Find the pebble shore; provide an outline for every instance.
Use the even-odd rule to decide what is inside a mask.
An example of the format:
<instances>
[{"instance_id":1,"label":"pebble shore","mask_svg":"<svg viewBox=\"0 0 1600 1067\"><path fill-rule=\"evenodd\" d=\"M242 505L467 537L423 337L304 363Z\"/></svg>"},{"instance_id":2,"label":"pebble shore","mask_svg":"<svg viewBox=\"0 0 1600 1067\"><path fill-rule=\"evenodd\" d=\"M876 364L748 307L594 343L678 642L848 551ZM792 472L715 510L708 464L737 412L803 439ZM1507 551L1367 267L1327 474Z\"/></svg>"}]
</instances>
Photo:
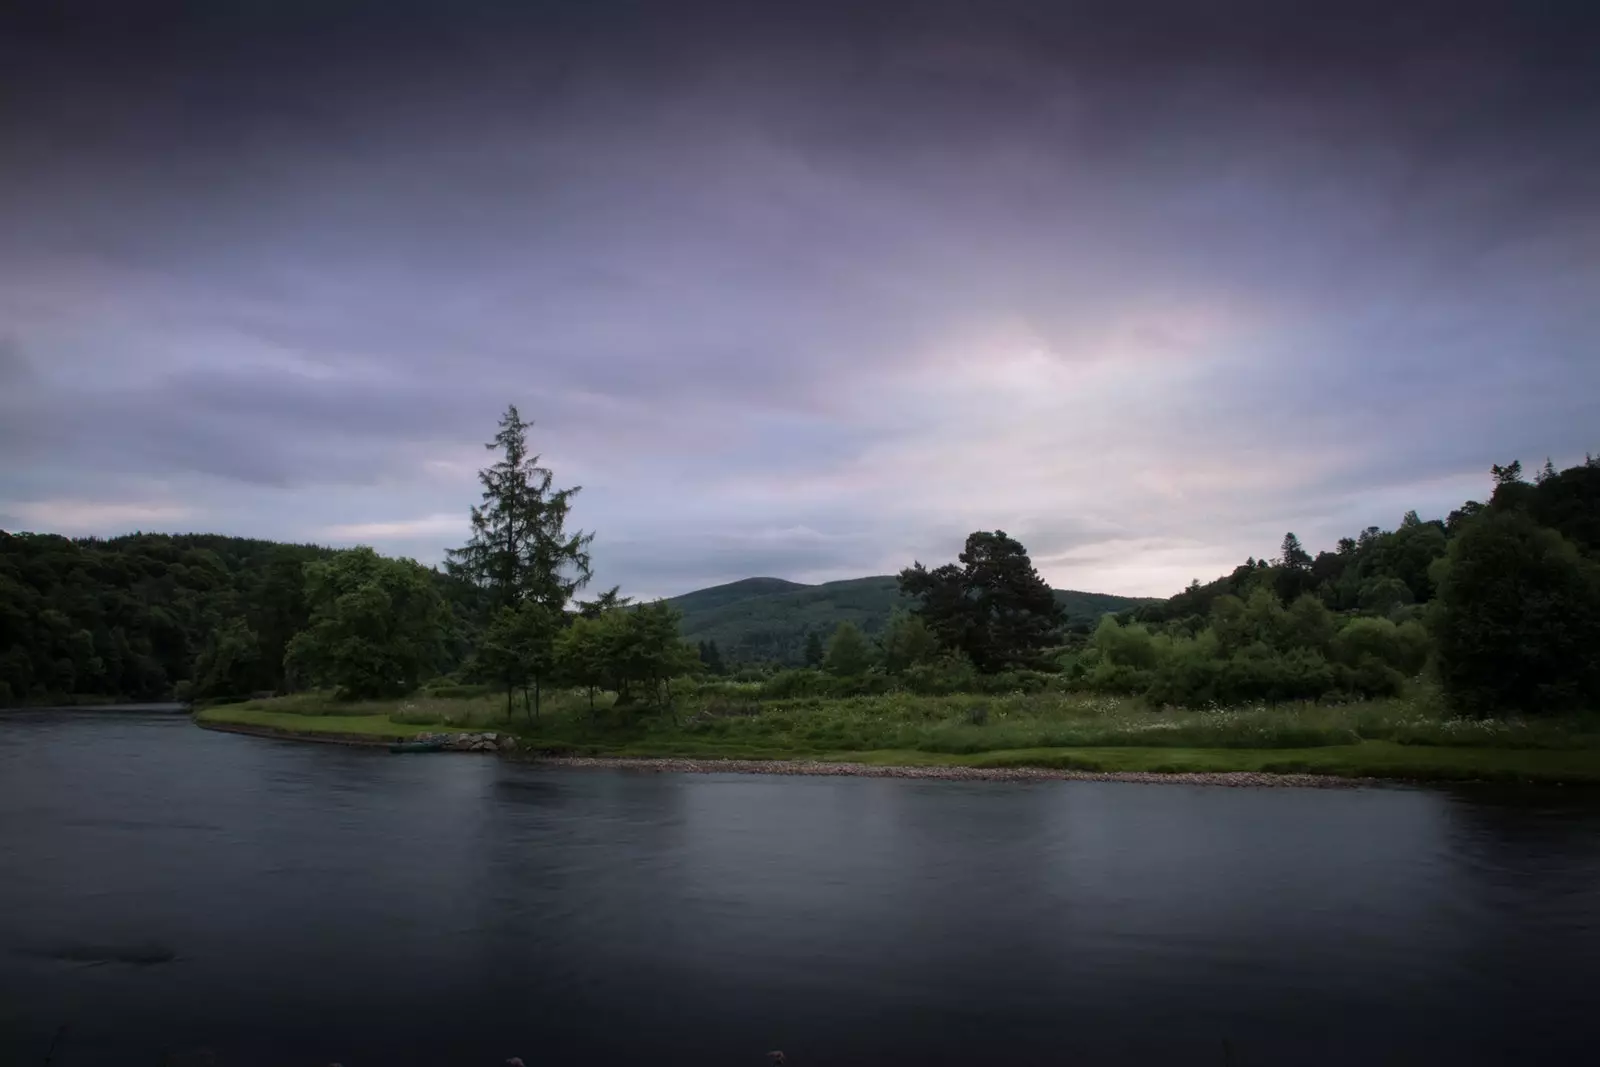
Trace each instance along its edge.
<instances>
[{"instance_id":1,"label":"pebble shore","mask_svg":"<svg viewBox=\"0 0 1600 1067\"><path fill-rule=\"evenodd\" d=\"M1059 780L1249 787L1291 787L1346 788L1373 784L1375 780L1307 774L1276 774L1253 772L1197 772L1193 773L1109 772L1026 767L986 768L955 766L900 767L803 760L716 760L673 758L625 758L533 756L528 761L539 765L578 768L617 768L658 772L693 773L739 773L879 777L946 780L1022 781Z\"/></svg>"}]
</instances>

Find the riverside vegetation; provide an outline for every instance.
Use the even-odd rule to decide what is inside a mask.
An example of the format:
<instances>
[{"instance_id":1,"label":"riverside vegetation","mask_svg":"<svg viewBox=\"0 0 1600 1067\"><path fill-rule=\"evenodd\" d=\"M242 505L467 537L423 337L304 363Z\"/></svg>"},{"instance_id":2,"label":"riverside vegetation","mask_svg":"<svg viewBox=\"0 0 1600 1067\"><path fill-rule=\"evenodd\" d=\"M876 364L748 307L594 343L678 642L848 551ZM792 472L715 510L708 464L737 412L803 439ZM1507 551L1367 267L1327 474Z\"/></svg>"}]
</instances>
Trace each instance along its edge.
<instances>
[{"instance_id":1,"label":"riverside vegetation","mask_svg":"<svg viewBox=\"0 0 1600 1067\"><path fill-rule=\"evenodd\" d=\"M1128 602L1096 621L1069 615L1016 540L997 530L972 533L955 564L908 567L894 579L903 607L808 630L800 648L788 636L780 662L750 662L747 642L685 641L672 603L633 604L615 588L586 601L591 534L566 529L576 488L561 490L527 447L528 425L512 407L500 424L469 541L438 570L372 552L246 542L247 551L177 538L98 542L6 535L0 578L26 595L0 600L0 662L11 697L72 677L133 678L149 693L159 671L204 708L201 721L389 737L447 727L513 729L535 750L571 754L842 759L870 763L1056 766L1100 770L1299 770L1408 777L1600 780L1600 467L1594 461L1524 480L1519 463L1492 468L1493 495L1430 522L1409 512L1392 532L1372 527L1313 557L1291 532L1272 561L1251 559L1228 575L1160 602ZM695 593L724 611L740 598L793 595L793 587L764 580ZM129 622L130 588L153 594L160 610ZM85 556L65 577L39 562L71 551ZM98 581L116 590L94 611ZM776 604L761 603L747 614L770 619Z\"/></svg>"}]
</instances>

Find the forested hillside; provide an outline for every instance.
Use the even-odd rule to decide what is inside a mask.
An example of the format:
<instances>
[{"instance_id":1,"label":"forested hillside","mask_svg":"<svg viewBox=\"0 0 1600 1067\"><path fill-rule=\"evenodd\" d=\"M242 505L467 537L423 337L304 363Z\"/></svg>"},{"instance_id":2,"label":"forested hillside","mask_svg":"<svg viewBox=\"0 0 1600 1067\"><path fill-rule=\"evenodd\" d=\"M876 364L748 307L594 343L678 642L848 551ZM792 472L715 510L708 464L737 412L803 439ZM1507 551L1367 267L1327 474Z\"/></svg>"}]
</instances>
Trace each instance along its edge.
<instances>
[{"instance_id":1,"label":"forested hillside","mask_svg":"<svg viewBox=\"0 0 1600 1067\"><path fill-rule=\"evenodd\" d=\"M169 696L178 682L190 679L195 662L218 627L227 618L244 618L259 638L252 688L266 690L281 688L285 646L308 621L303 565L333 554L327 548L212 535L135 534L106 540L0 532L0 703L86 694L157 700Z\"/></svg>"},{"instance_id":2,"label":"forested hillside","mask_svg":"<svg viewBox=\"0 0 1600 1067\"><path fill-rule=\"evenodd\" d=\"M724 661L730 664L769 663L796 666L803 664L808 637L814 634L825 640L843 622L851 622L869 636L881 633L895 609L911 606L900 594L895 575L882 575L809 586L773 578L752 578L685 594L667 601L682 614L682 628L685 639L716 644ZM1055 596L1064 608L1068 626L1091 627L1105 614L1128 610L1153 601L1144 599L1056 589Z\"/></svg>"}]
</instances>

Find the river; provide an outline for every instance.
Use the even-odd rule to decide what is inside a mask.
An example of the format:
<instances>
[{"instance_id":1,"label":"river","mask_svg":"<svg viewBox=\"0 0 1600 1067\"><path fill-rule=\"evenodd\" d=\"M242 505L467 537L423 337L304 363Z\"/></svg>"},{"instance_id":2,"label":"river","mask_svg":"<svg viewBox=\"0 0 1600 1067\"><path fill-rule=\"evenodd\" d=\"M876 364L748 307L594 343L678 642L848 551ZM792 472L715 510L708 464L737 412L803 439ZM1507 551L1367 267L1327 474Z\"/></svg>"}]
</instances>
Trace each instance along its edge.
<instances>
[{"instance_id":1,"label":"river","mask_svg":"<svg viewBox=\"0 0 1600 1067\"><path fill-rule=\"evenodd\" d=\"M852 1064L1359 1063L1531 1063L1585 1060L1600 998L1600 800L1584 790L1255 789L1078 782L1008 783L672 774L539 768L471 755L405 755L203 732L181 717L135 712L28 712L0 715L0 1063L41 1064L54 1039L54 1064L495 1065L696 1064L758 1067L778 1048L792 1067Z\"/></svg>"}]
</instances>

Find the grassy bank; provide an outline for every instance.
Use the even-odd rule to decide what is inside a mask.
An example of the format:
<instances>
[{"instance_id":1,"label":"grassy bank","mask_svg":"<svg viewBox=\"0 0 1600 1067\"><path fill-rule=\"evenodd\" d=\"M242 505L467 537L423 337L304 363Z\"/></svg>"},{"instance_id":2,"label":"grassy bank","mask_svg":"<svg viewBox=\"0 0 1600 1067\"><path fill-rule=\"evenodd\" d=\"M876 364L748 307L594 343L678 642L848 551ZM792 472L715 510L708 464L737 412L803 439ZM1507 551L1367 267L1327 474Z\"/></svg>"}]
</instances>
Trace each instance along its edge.
<instances>
[{"instance_id":1,"label":"grassy bank","mask_svg":"<svg viewBox=\"0 0 1600 1067\"><path fill-rule=\"evenodd\" d=\"M1297 705L1189 711L1152 709L1135 700L1090 694L1020 693L999 697L890 695L839 699L756 701L726 683L684 690L671 714L599 704L591 715L584 695L567 691L549 696L537 722L521 709L508 721L503 697L453 690L449 696L424 694L395 701L342 704L318 693L206 709L199 719L299 732L398 737L439 729L494 729L514 731L531 748L561 754L712 759L818 759L907 766L1039 767L1107 771L1311 773L1423 780L1504 780L1600 782L1600 722L1593 718L1485 721L1451 719L1426 698L1329 706Z\"/></svg>"}]
</instances>

